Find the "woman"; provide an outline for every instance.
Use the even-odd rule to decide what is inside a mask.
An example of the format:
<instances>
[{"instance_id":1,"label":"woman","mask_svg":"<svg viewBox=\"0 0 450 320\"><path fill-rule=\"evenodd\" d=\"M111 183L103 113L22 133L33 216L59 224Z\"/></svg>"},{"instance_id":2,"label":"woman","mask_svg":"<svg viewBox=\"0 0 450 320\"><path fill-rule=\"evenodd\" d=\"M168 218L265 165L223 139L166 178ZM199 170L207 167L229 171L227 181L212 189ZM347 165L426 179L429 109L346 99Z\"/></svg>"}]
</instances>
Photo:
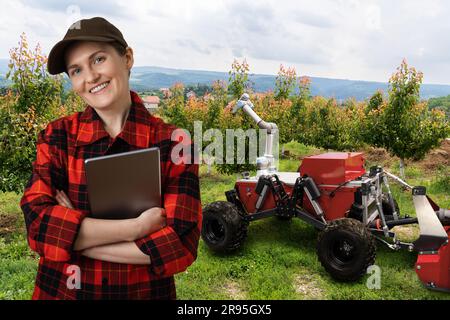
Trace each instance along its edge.
<instances>
[{"instance_id":1,"label":"woman","mask_svg":"<svg viewBox=\"0 0 450 320\"><path fill-rule=\"evenodd\" d=\"M36 160L33 164L33 173L21 200L21 207L25 217L30 248L39 254L40 258L33 299L174 299L176 295L173 275L186 269L195 260L201 223L201 209L198 178L198 166L184 163L176 164L171 161L171 149L175 144L170 137L176 128L149 114L138 95L129 89L129 77L133 62L133 50L129 48L120 31L106 20L98 17L79 21L70 28L63 40L56 44L49 55L48 68L50 74L66 72L72 84L72 88L87 104L86 110L51 122L38 136ZM88 158L146 148L155 146L160 147L163 207L146 210L137 219L119 220L104 220L90 218L84 167L84 160Z\"/></svg>"}]
</instances>

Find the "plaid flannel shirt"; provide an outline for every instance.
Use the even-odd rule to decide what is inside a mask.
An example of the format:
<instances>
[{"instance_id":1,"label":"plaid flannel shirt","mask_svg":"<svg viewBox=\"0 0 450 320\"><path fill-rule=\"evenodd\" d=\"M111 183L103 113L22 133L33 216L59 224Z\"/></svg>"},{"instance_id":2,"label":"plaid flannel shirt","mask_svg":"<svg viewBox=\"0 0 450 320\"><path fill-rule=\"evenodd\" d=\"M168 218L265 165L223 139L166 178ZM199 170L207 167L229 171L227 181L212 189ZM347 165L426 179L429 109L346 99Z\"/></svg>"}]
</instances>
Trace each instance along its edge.
<instances>
[{"instance_id":1,"label":"plaid flannel shirt","mask_svg":"<svg viewBox=\"0 0 450 320\"><path fill-rule=\"evenodd\" d=\"M29 245L40 257L33 299L174 299L176 295L173 275L186 269L196 258L201 222L201 209L198 174L198 164L176 164L170 159L172 147L178 143L171 140L171 134L176 128L151 115L146 109L138 95L131 91L132 105L123 130L116 138L112 139L104 129L100 118L93 108L88 105L84 111L57 120L51 123L39 135L37 145L37 156L33 166L33 172L20 203L25 218ZM167 226L162 229L135 242L139 249L151 258L151 265L118 264L89 258L72 249L83 218L90 215L84 165L84 160L90 158L140 149L155 147L160 148L162 198L167 217ZM78 266L81 273L81 289L72 289L67 286L68 278L74 275L72 266ZM59 205L54 197L57 189L65 191L74 206L73 210ZM188 143L192 151L193 146L191 140L183 139L183 143Z\"/></svg>"}]
</instances>

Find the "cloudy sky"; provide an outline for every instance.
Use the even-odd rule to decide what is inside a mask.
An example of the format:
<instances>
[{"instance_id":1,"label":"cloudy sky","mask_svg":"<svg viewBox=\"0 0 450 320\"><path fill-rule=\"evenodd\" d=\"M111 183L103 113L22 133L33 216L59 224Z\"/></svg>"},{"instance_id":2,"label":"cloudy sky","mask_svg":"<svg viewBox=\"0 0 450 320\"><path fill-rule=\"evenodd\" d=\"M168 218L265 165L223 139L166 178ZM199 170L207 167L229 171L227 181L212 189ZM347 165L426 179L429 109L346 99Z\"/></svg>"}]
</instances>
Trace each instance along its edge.
<instances>
[{"instance_id":1,"label":"cloudy sky","mask_svg":"<svg viewBox=\"0 0 450 320\"><path fill-rule=\"evenodd\" d=\"M299 75L386 82L404 57L413 66L424 73L424 83L450 84L450 22L450 1L446 0L286 0L167 0L163 1L125 0L102 1L82 0L2 0L0 14L0 58L8 58L10 48L17 46L20 34L25 31L31 45L41 44L44 52L48 53L53 45L62 38L71 24L78 19L102 15L120 29L135 53L135 65L160 66L164 67L218 71L228 71L234 58L247 58L252 73L277 74L280 64L295 67Z\"/></svg>"}]
</instances>

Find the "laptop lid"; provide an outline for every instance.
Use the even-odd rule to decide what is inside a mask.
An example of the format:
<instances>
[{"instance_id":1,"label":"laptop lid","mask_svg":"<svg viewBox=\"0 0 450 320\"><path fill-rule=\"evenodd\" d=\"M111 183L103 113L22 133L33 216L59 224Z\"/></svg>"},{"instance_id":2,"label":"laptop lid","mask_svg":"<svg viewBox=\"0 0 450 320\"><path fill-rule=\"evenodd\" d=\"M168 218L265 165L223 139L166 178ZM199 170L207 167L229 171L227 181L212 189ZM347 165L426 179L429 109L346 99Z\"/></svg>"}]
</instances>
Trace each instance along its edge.
<instances>
[{"instance_id":1,"label":"laptop lid","mask_svg":"<svg viewBox=\"0 0 450 320\"><path fill-rule=\"evenodd\" d=\"M151 207L161 206L160 155L159 148L151 148L98 157L85 160L85 168L87 183L87 188L92 217L100 219L123 219L136 218L143 212Z\"/></svg>"}]
</instances>

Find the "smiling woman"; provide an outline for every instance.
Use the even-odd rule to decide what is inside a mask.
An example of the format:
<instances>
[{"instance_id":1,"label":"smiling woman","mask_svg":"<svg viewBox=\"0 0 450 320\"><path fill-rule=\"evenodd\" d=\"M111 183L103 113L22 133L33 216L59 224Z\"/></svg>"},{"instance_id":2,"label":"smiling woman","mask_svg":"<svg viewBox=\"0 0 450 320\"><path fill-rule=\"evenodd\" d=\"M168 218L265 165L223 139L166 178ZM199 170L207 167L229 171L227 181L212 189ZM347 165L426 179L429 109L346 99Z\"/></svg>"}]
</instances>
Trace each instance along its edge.
<instances>
[{"instance_id":1,"label":"smiling woman","mask_svg":"<svg viewBox=\"0 0 450 320\"><path fill-rule=\"evenodd\" d=\"M183 271L196 260L201 221L201 210L197 164L176 163L171 162L171 150L178 142L171 140L172 133L176 128L149 114L139 96L129 88L129 75L134 62L133 51L127 44L119 30L103 18L92 18L76 22L68 31L64 39L56 44L49 55L48 68L51 74L66 72L70 79L74 92L82 98L87 105L84 111L53 121L38 136L36 160L33 164L32 176L20 201L27 228L29 246L40 255L40 259L33 299L174 299L176 295L173 275ZM120 220L105 220L91 218L85 173L84 160L94 157L142 149L160 147L162 208L150 208L134 219ZM72 279L78 279L79 283L72 283Z\"/></svg>"},{"instance_id":2,"label":"smiling woman","mask_svg":"<svg viewBox=\"0 0 450 320\"><path fill-rule=\"evenodd\" d=\"M121 54L119 50L108 43L81 41L77 41L66 50L65 56L65 60L67 67L67 73L71 81L74 92L80 96L86 103L95 108L96 111L104 121L106 131L113 137L120 133L122 125L125 121L131 100L129 93L129 80L130 70L133 65L133 52L131 48L124 48L125 53ZM119 118L113 117L119 110L122 116Z\"/></svg>"}]
</instances>

